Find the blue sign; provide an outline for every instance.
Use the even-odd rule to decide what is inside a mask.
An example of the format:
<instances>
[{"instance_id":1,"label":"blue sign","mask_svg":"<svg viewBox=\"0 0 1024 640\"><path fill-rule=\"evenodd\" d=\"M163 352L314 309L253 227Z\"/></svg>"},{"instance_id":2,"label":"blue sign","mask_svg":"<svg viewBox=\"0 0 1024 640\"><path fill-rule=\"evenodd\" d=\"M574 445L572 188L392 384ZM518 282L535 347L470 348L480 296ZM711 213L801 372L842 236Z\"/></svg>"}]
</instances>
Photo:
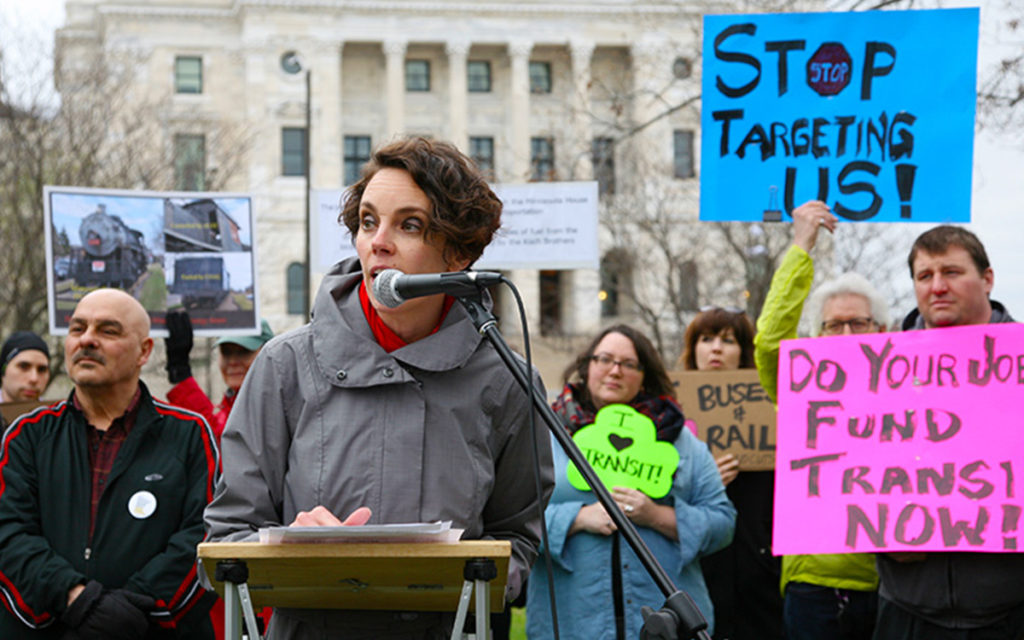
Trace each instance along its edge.
<instances>
[{"instance_id":1,"label":"blue sign","mask_svg":"<svg viewBox=\"0 0 1024 640\"><path fill-rule=\"evenodd\" d=\"M970 210L979 12L978 8L943 10L704 16L700 219L710 221L754 221L789 220L793 209L809 199L824 200L842 220L880 222L970 222Z\"/></svg>"}]
</instances>

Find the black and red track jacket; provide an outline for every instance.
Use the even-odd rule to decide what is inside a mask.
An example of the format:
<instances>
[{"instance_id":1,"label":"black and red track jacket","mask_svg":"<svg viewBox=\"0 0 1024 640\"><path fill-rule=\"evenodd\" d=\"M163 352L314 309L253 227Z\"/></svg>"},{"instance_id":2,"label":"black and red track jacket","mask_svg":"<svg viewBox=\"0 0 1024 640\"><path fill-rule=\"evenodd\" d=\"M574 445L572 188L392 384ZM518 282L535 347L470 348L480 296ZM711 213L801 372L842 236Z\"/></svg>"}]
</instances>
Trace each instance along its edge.
<instances>
[{"instance_id":1,"label":"black and red track jacket","mask_svg":"<svg viewBox=\"0 0 1024 640\"><path fill-rule=\"evenodd\" d=\"M143 383L137 422L120 449L98 506L94 535L89 539L90 477L86 420L69 399L18 418L4 433L0 453L0 600L0 639L60 638L67 628L58 620L65 609L68 590L74 585L95 579L109 589L122 588L153 597L159 607L152 614L149 638L212 637L206 613L213 599L199 585L196 573L196 545L203 539L203 510L212 497L220 470L219 452L212 431L200 415L154 400ZM130 502L138 508L140 494L152 508L129 510Z\"/></svg>"}]
</instances>

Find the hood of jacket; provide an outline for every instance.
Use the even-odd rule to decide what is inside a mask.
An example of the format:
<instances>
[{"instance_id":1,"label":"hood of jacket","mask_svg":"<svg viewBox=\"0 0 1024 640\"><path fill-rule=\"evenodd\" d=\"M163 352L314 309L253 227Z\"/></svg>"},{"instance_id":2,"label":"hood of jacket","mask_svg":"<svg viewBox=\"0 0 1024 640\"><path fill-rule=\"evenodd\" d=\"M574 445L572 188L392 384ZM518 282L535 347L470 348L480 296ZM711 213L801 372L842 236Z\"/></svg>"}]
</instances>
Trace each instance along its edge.
<instances>
[{"instance_id":1,"label":"hood of jacket","mask_svg":"<svg viewBox=\"0 0 1024 640\"><path fill-rule=\"evenodd\" d=\"M438 331L390 353L386 352L374 338L359 301L358 289L363 276L358 258L348 258L336 264L324 278L315 299L309 330L318 369L333 385L343 387L360 387L372 380L379 384L378 372L397 361L406 366L427 371L446 371L464 366L479 346L482 336L477 332L464 308L459 304L453 305ZM394 383L405 381L403 375L394 375ZM485 306L490 307L489 297L485 294Z\"/></svg>"}]
</instances>

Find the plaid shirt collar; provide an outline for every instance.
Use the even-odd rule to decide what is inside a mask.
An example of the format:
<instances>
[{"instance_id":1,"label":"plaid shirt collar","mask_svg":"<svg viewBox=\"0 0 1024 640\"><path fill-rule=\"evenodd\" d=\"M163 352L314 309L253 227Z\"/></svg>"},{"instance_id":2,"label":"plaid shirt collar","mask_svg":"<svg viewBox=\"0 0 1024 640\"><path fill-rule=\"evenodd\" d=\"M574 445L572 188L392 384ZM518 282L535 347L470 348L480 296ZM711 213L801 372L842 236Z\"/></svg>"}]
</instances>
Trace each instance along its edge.
<instances>
[{"instance_id":1,"label":"plaid shirt collar","mask_svg":"<svg viewBox=\"0 0 1024 640\"><path fill-rule=\"evenodd\" d=\"M129 433L134 425L141 403L142 389L140 384L137 388L129 404L124 413L113 421L108 430L122 430L126 436ZM84 411L81 403L78 397L77 389L72 391L71 403L76 410L84 415ZM88 428L100 431L89 422L87 418Z\"/></svg>"}]
</instances>

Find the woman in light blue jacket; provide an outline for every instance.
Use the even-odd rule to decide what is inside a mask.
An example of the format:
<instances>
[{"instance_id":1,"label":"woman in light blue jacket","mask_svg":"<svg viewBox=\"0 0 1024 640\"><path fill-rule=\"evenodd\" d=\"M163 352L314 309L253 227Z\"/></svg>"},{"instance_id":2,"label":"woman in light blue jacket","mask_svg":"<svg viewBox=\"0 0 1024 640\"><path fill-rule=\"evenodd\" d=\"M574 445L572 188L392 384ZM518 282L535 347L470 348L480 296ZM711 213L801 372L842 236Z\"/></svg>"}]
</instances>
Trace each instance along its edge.
<instances>
[{"instance_id":1,"label":"woman in light blue jacket","mask_svg":"<svg viewBox=\"0 0 1024 640\"><path fill-rule=\"evenodd\" d=\"M726 546L731 541L736 513L727 497L717 467L710 453L684 425L683 413L673 397L673 388L656 349L642 333L624 324L605 329L565 372L566 387L553 406L570 433L593 423L596 412L608 404L626 404L654 420L659 441L672 442L681 455L668 496L655 500L635 489L613 488L613 497L678 588L689 594L713 628L713 613L698 559ZM577 490L567 481L567 456L554 446L555 491L545 512L554 575L550 578L554 586L561 638L593 640L637 638L642 624L640 609L643 605L660 608L665 598L591 492ZM554 637L548 592L549 577L544 559L539 557L530 576L527 615L527 635L532 640Z\"/></svg>"}]
</instances>

